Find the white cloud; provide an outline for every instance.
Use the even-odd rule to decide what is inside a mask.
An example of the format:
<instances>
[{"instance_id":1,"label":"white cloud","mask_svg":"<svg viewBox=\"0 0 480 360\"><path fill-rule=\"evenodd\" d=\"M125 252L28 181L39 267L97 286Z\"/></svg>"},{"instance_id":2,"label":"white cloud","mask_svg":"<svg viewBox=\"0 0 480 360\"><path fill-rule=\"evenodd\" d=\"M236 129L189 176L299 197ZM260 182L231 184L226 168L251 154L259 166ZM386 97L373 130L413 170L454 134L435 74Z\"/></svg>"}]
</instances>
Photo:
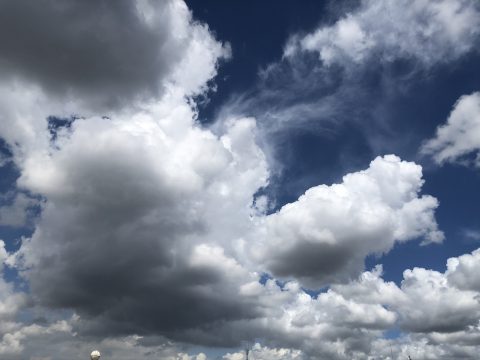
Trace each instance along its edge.
<instances>
[{"instance_id":1,"label":"white cloud","mask_svg":"<svg viewBox=\"0 0 480 360\"><path fill-rule=\"evenodd\" d=\"M306 36L294 36L286 46L285 55L290 57L300 51L315 51L326 66L336 63L343 65L368 61L373 57L385 61L391 61L398 58L414 58L427 66L455 59L474 49L478 40L480 21L480 9L476 0L415 0L385 1L363 0L357 8L330 26L322 26Z\"/></svg>"},{"instance_id":2,"label":"white cloud","mask_svg":"<svg viewBox=\"0 0 480 360\"><path fill-rule=\"evenodd\" d=\"M451 332L465 329L470 325L474 325L479 322L480 310L480 305L477 298L478 294L472 291L463 291L459 290L450 284L445 274L430 270L419 268L404 271L404 279L402 283L401 288L406 296L407 301L404 302L400 301L396 304L397 310L401 315L400 323L408 330L427 333L432 332Z\"/></svg>"},{"instance_id":3,"label":"white cloud","mask_svg":"<svg viewBox=\"0 0 480 360\"><path fill-rule=\"evenodd\" d=\"M476 167L480 167L480 93L476 92L469 95L465 95L459 98L454 106L452 111L447 119L447 123L438 127L436 133L435 137L425 142L421 149L421 153L431 155L437 164L452 163L473 163ZM470 154L476 155L472 162L464 158Z\"/></svg>"},{"instance_id":4,"label":"white cloud","mask_svg":"<svg viewBox=\"0 0 480 360\"><path fill-rule=\"evenodd\" d=\"M398 315L399 325L406 331L426 334L439 337L444 334L472 333L472 327L476 327L480 320L480 304L478 300L479 291L475 284L476 274L474 264L479 251L477 250L472 253L449 259L447 272L443 273L422 268L417 268L406 270L403 275L403 280L400 287L391 282L384 282L379 268L374 272L366 272L358 280L348 284L333 286L333 290L350 299L363 303L383 304Z\"/></svg>"},{"instance_id":5,"label":"white cloud","mask_svg":"<svg viewBox=\"0 0 480 360\"><path fill-rule=\"evenodd\" d=\"M480 292L480 249L477 249L470 254L466 254L461 256L448 259L447 266L448 267L447 274L449 282L460 289L469 290Z\"/></svg>"},{"instance_id":6,"label":"white cloud","mask_svg":"<svg viewBox=\"0 0 480 360\"><path fill-rule=\"evenodd\" d=\"M421 167L413 163L402 161L396 156L389 155L372 160L369 169L345 175L342 183L329 186L321 185L310 189L295 202L284 206L278 212L267 217L265 221L265 242L259 252L260 259L275 275L288 278L292 277L300 279L305 285L314 287L355 278L363 269L364 258L369 254L387 252L393 247L394 243L422 237L425 243L437 243L443 240L443 233L439 231L434 218L434 211L438 204L436 199L427 195L420 196L419 192L423 184Z\"/></svg>"}]
</instances>

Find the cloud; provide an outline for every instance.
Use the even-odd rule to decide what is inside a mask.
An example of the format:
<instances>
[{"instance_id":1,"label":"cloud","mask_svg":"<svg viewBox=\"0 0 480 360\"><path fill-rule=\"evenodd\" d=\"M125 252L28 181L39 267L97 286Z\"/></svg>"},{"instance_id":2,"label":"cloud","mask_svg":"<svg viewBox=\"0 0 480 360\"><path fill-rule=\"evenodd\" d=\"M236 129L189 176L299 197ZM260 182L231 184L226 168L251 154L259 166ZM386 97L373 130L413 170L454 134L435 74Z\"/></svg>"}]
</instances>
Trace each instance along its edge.
<instances>
[{"instance_id":1,"label":"cloud","mask_svg":"<svg viewBox=\"0 0 480 360\"><path fill-rule=\"evenodd\" d=\"M403 327L410 331L428 333L432 332L449 333L466 329L471 325L476 325L479 320L480 311L479 304L477 297L478 294L472 291L461 291L457 289L450 283L445 275L435 271L418 268L404 271L404 279L401 286L402 290L407 296L407 300L405 303L401 302L397 304L398 310L401 314L402 318L400 322Z\"/></svg>"},{"instance_id":2,"label":"cloud","mask_svg":"<svg viewBox=\"0 0 480 360\"><path fill-rule=\"evenodd\" d=\"M480 167L480 157L479 153L480 147L480 93L476 92L469 95L465 95L459 98L453 108L445 124L438 127L435 136L425 142L421 149L421 153L431 155L437 164L451 163L457 163L472 164L477 167ZM468 158L469 155L474 155L473 160Z\"/></svg>"},{"instance_id":3,"label":"cloud","mask_svg":"<svg viewBox=\"0 0 480 360\"><path fill-rule=\"evenodd\" d=\"M266 162L253 141L254 122L250 119L237 120L221 138L193 125L193 110L180 98L178 103L161 104L132 118L89 118L76 121L56 139L56 149L48 153L34 153L26 158L18 185L45 197L47 201L34 233L17 254L34 295L42 304L52 307L75 309L82 317L96 319L89 330L107 333L133 331L140 334L151 331L174 336L177 331L216 321L255 316L255 308L238 297L236 288L243 278L250 279L250 275L227 256L219 245L232 254L232 244L251 224L250 219L252 196L266 181Z\"/></svg>"},{"instance_id":4,"label":"cloud","mask_svg":"<svg viewBox=\"0 0 480 360\"><path fill-rule=\"evenodd\" d=\"M207 26L193 21L190 13L183 1L173 0L157 2L147 0L131 1L118 1L113 4L70 1L60 3L50 0L36 2L22 1L14 2L0 1L0 72L5 79L20 79L37 84L50 95L68 100L80 99L83 104L93 108L107 110L136 101L159 97L169 84L181 86L188 96L204 91L205 83L214 75L217 58L228 55L228 50L212 38ZM194 65L191 59L197 59Z\"/></svg>"},{"instance_id":5,"label":"cloud","mask_svg":"<svg viewBox=\"0 0 480 360\"><path fill-rule=\"evenodd\" d=\"M345 66L367 62L374 56L381 61L390 61L400 58L413 58L428 66L456 59L474 48L478 40L480 21L480 9L476 1L468 0L447 0L431 1L425 0L405 1L384 1L362 0L359 7L329 26L321 26L315 31L304 36L294 36L285 46L285 56L291 56L300 51L309 51L316 52L323 63L328 66L337 63Z\"/></svg>"},{"instance_id":6,"label":"cloud","mask_svg":"<svg viewBox=\"0 0 480 360\"><path fill-rule=\"evenodd\" d=\"M268 216L265 221L265 242L259 252L259 258L275 276L300 279L306 286L317 287L354 278L362 271L365 257L369 254L387 252L393 247L394 243L422 237L424 243L437 243L443 241L444 235L439 231L434 218L434 211L438 204L436 199L428 195L418 196L423 183L421 167L416 164L402 161L397 156L389 155L384 157L379 157L372 161L368 169L345 175L342 183L329 186L321 185L310 189L295 202L285 205L276 213Z\"/></svg>"},{"instance_id":7,"label":"cloud","mask_svg":"<svg viewBox=\"0 0 480 360\"><path fill-rule=\"evenodd\" d=\"M14 194L6 194L5 199L6 204L0 207L0 225L3 226L18 227L27 226L29 221L32 216L32 211L35 206L38 206L38 201L27 195L23 193Z\"/></svg>"},{"instance_id":8,"label":"cloud","mask_svg":"<svg viewBox=\"0 0 480 360\"><path fill-rule=\"evenodd\" d=\"M269 280L263 285L256 281L242 285L239 297L250 296L263 310L256 318L222 321L211 327L189 331L196 335L226 337L233 336L238 339L261 338L264 345L257 344L252 347L252 355L264 359L363 359L367 356L412 356L429 359L447 359L462 355L465 359L474 359L478 350L480 307L477 299L479 291L458 288L448 275L454 270L450 265L452 261L476 255L478 251L450 259L447 271L443 273L421 268L405 271L401 286L382 280L382 266L363 273L354 281L332 287L315 298L305 293L297 282L288 282L282 288L273 280ZM18 340L19 358L11 354L7 359L25 358L29 353L38 356L51 356L54 360L63 358L74 348L78 350L69 357L79 359L93 347L101 349L103 353L121 359L128 359L135 354L146 359L162 357L168 359L211 359L208 355L191 353L160 337L135 335L107 337L100 342L91 337L72 333L82 319L75 316L63 322L54 321L49 325L25 325L24 330L18 323L9 333ZM233 261L223 257L221 250L204 247L197 249L192 263L200 267L211 259L211 266L236 274L241 268ZM397 326L410 333L390 340L382 338L382 332ZM242 352L227 352L223 359L244 359ZM475 277L475 269L465 269L465 276ZM57 339L53 345L52 338Z\"/></svg>"},{"instance_id":9,"label":"cloud","mask_svg":"<svg viewBox=\"0 0 480 360\"><path fill-rule=\"evenodd\" d=\"M298 360L303 359L303 355L301 351L283 348L271 348L264 346L262 346L257 342L250 351L251 356L265 360L292 360L296 359ZM223 359L228 360L246 360L245 352L238 352L236 353L228 353L223 356Z\"/></svg>"},{"instance_id":10,"label":"cloud","mask_svg":"<svg viewBox=\"0 0 480 360\"><path fill-rule=\"evenodd\" d=\"M461 289L470 290L480 292L480 276L478 275L480 270L480 250L477 249L470 254L466 254L455 258L450 258L447 263L448 270L447 271L447 276L450 283Z\"/></svg>"},{"instance_id":11,"label":"cloud","mask_svg":"<svg viewBox=\"0 0 480 360\"><path fill-rule=\"evenodd\" d=\"M35 341L35 338L41 336L54 336L58 333L69 332L71 331L68 321L62 320L48 326L42 326L34 324L23 326L20 324L14 324L15 329L2 334L2 340L0 343L0 353L4 359L20 359L24 354L25 347L24 343L27 339L30 341Z\"/></svg>"},{"instance_id":12,"label":"cloud","mask_svg":"<svg viewBox=\"0 0 480 360\"><path fill-rule=\"evenodd\" d=\"M381 268L362 273L365 255L389 251L395 243L423 237L424 242L439 242L444 238L434 219L437 199L419 193L423 184L421 167L392 155L376 158L367 169L345 175L341 184L313 186L300 199L267 216L265 200L254 195L268 184L271 173L265 151L258 144L258 118L227 116L213 128L200 127L194 96L208 93L219 62L230 54L227 46L216 40L206 26L193 20L184 2L120 1L111 6L74 2L42 2L0 3L1 74L10 74L0 86L0 135L5 140L20 174L16 189L41 197L44 203L31 236L22 240L21 249L9 255L1 242L0 258L26 281L26 292L5 280L6 274L0 281L0 352L2 359L82 359L93 347L114 358L205 360L208 355L187 349L189 344L236 347L244 340L261 340L253 349L264 359L364 359L366 355L387 348L378 341L384 332L398 325L417 334L412 343L423 339L462 338L466 345L477 337L478 303L468 261L463 257L444 274L424 269L411 269L400 287L381 278ZM323 67L321 72L329 74L321 89L336 88L342 75ZM416 318L409 315L410 307L420 303L420 294L432 299ZM314 297L301 287L332 285ZM275 277L261 284L263 271L271 271ZM301 107L285 107L293 117ZM20 9L29 29L19 23ZM233 360L241 355L231 352L224 357ZM471 19L460 9L460 20ZM318 88L314 83L312 97L316 96ZM438 320L438 310L447 315ZM25 198L17 197L21 207Z\"/></svg>"},{"instance_id":13,"label":"cloud","mask_svg":"<svg viewBox=\"0 0 480 360\"><path fill-rule=\"evenodd\" d=\"M19 310L26 304L26 298L23 293L16 291L15 287L12 283L5 281L4 276L5 264L9 263L9 255L6 250L4 241L0 239L0 331L4 330L14 318Z\"/></svg>"},{"instance_id":14,"label":"cloud","mask_svg":"<svg viewBox=\"0 0 480 360\"><path fill-rule=\"evenodd\" d=\"M28 282L32 304L55 310L73 309L80 316L75 331L104 336L120 334L162 334L181 339L185 330L221 321L253 317L258 311L251 299L238 297L238 286L257 277L240 266L231 256L241 236L251 225L252 195L266 183L268 174L263 154L255 143L255 121L246 117L226 125L224 133L217 134L196 124L197 113L192 96L207 93L219 61L228 55L228 48L214 39L207 26L193 21L184 3L179 1L156 3L146 1L117 3L111 7L93 7L75 2L58 3L46 1L38 4L24 4L25 18L35 15L31 22L34 32L43 16L52 20L34 34L36 61L32 62L20 50L11 39L3 44L1 71L13 74L1 84L2 102L0 133L12 154L19 172L18 187L44 198L45 204L32 236L22 241L21 249L10 257L10 264L16 266ZM27 31L14 21L19 8L4 1L2 15L12 19L1 24L12 33ZM64 56L37 51L53 42ZM66 71L77 62L81 62L78 73ZM131 22L132 26L125 35L125 22ZM72 13L83 15L77 19L65 16ZM134 64L129 57L142 54ZM83 53L78 60L75 48Z\"/></svg>"},{"instance_id":15,"label":"cloud","mask_svg":"<svg viewBox=\"0 0 480 360\"><path fill-rule=\"evenodd\" d=\"M416 333L421 333L431 336L438 334L457 334L461 332L470 332L472 328L477 327L480 320L480 304L478 300L478 289L475 284L476 275L474 267L464 265L473 263L478 254L478 249L471 254L466 254L456 258L450 258L447 263L448 267L446 273L420 268L408 269L404 271L400 288L392 282L385 282L381 277L381 267L375 271L363 273L359 280L343 285L336 285L332 287L334 291L354 301L370 304L382 304L398 315L398 325L407 332Z\"/></svg>"},{"instance_id":16,"label":"cloud","mask_svg":"<svg viewBox=\"0 0 480 360\"><path fill-rule=\"evenodd\" d=\"M130 112L110 118L88 117L72 120L69 126L57 128L54 138L31 150L27 145L19 162L21 171L18 186L45 197L46 201L34 232L13 256L14 262L29 285L34 304L54 310L73 310L80 317L71 328L83 337L115 338L136 335L145 337L158 336L183 342L216 346L234 346L253 337L264 338L274 347L285 342L296 348L334 358L338 353L353 354L368 351L370 342L395 323L397 315L378 304L363 304L332 291L320 295L315 299L304 293L296 282L282 289L273 280L263 287L259 282L259 273L264 270L263 261L256 263L249 253L263 242L271 240L264 230L281 232L281 224L270 220L283 214L266 216L258 209L252 209L253 196L258 189L266 185L269 174L264 154L255 142L255 120L248 117L225 122L222 132L218 134L195 125L195 111L182 97L172 94L138 112ZM354 201L358 201L359 218L352 225L370 226L364 218L371 212L386 213L386 231L380 224L378 233L357 240L364 258L370 252L387 251L394 242L424 235L431 241L439 241L442 235L437 230L433 215L437 200L427 196L418 198L418 193L423 182L420 167L393 156L375 159L368 170L347 175L343 185ZM301 280L342 278L345 268L320 273L311 268L310 278L298 276ZM339 338L346 339L338 343L327 343L319 349L315 344L317 336L334 341ZM311 212L309 204L300 200L296 206L301 211ZM347 197L332 198L343 208ZM339 255L345 249L349 255L348 245L339 247ZM361 271L361 266L349 275L353 277ZM291 238L292 247L298 246L297 239ZM332 214L332 218L341 221L340 214ZM51 136L49 129L44 127L45 136ZM272 256L279 265L282 259Z\"/></svg>"}]
</instances>

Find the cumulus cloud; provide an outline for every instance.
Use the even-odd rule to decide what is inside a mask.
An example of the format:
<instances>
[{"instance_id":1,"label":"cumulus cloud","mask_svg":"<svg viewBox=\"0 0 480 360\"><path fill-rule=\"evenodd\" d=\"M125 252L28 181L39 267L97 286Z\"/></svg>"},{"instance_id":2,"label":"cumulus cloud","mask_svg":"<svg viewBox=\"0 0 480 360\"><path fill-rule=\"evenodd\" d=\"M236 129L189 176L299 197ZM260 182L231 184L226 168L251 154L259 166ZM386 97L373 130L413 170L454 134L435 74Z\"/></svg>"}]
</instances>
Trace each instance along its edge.
<instances>
[{"instance_id":1,"label":"cumulus cloud","mask_svg":"<svg viewBox=\"0 0 480 360\"><path fill-rule=\"evenodd\" d=\"M336 285L331 288L336 292L355 301L366 303L383 304L398 315L398 324L406 331L440 337L444 334L470 333L478 326L480 318L480 304L478 298L478 290L475 286L476 277L475 268L471 265L478 254L478 249L472 253L449 259L447 263L448 268L445 273L421 268L408 269L404 271L403 278L400 287L392 282L385 282L381 277L382 273L379 267L376 271L363 273L357 281L343 285ZM469 263L470 267L464 266L460 268L459 264Z\"/></svg>"},{"instance_id":2,"label":"cumulus cloud","mask_svg":"<svg viewBox=\"0 0 480 360\"><path fill-rule=\"evenodd\" d=\"M408 300L404 303L400 301L397 305L402 317L401 323L407 330L426 333L433 332L452 332L465 329L470 325L476 325L479 320L479 303L477 298L478 294L472 291L461 291L450 284L444 274L439 273L435 271L418 268L404 271L404 279L401 286L402 290L406 295Z\"/></svg>"},{"instance_id":3,"label":"cumulus cloud","mask_svg":"<svg viewBox=\"0 0 480 360\"><path fill-rule=\"evenodd\" d=\"M458 163L471 164L480 168L480 93L476 92L469 95L465 95L459 98L448 118L446 124L439 126L434 137L426 141L420 150L424 154L431 155L437 164L451 163ZM468 158L469 155L473 155L473 159Z\"/></svg>"},{"instance_id":4,"label":"cumulus cloud","mask_svg":"<svg viewBox=\"0 0 480 360\"><path fill-rule=\"evenodd\" d=\"M447 263L448 270L447 271L447 276L450 283L461 289L470 290L480 292L480 249L477 249L470 254L466 254L455 258L450 258Z\"/></svg>"},{"instance_id":5,"label":"cumulus cloud","mask_svg":"<svg viewBox=\"0 0 480 360\"><path fill-rule=\"evenodd\" d=\"M1 23L9 32L31 37L37 47L18 46L11 40L2 42L2 72L12 74L1 86L2 104L0 133L6 142L20 173L17 186L44 198L45 204L33 234L10 259L28 281L33 303L53 309L74 309L81 316L75 327L90 334L129 334L160 333L179 339L183 330L220 321L253 317L258 309L248 299L238 298L238 286L255 278L230 257L242 233L250 226L252 195L267 182L266 162L254 139L255 120L246 118L233 122L219 135L195 125L197 114L191 96L206 93L219 61L228 54L228 48L214 39L207 26L193 21L184 3L180 1L156 2L119 2L112 6L44 1L36 4L2 2L2 15L11 19ZM25 18L36 16L31 29L25 29L14 20L22 8ZM56 43L61 55L37 51ZM41 57L34 62L23 52L30 48ZM50 19L46 26L36 31L45 17ZM81 62L77 73L68 69ZM133 23L126 33L125 21ZM132 63L131 56L138 56L138 63ZM83 15L71 20L71 13ZM105 109L109 110L109 117L103 116Z\"/></svg>"},{"instance_id":6,"label":"cumulus cloud","mask_svg":"<svg viewBox=\"0 0 480 360\"><path fill-rule=\"evenodd\" d=\"M316 287L356 277L363 269L364 258L369 254L387 252L393 247L394 243L422 237L424 243L437 243L443 240L443 233L439 231L434 218L434 211L438 204L436 199L427 195L420 196L419 192L423 184L421 167L413 163L402 161L397 156L390 155L383 157L379 157L372 161L368 169L344 176L342 183L329 186L321 185L310 189L295 202L283 206L278 212L267 217L265 221L266 242L260 250L260 259L276 276L300 278L306 286Z\"/></svg>"},{"instance_id":7,"label":"cumulus cloud","mask_svg":"<svg viewBox=\"0 0 480 360\"><path fill-rule=\"evenodd\" d=\"M56 141L56 149L48 153L33 153L25 162L18 184L48 198L34 233L17 254L33 292L43 304L56 307L74 308L82 315L100 319L95 326L105 327L105 331L153 331L172 332L217 320L253 316L255 309L237 299L235 279L248 278L243 269L236 267L216 244L223 244L226 249L250 226L250 207L253 193L266 182L266 170L264 158L253 141L254 122L250 119L239 120L220 138L193 125L192 109L181 99L177 105L162 106L126 119L89 118L76 121Z\"/></svg>"},{"instance_id":8,"label":"cumulus cloud","mask_svg":"<svg viewBox=\"0 0 480 360\"><path fill-rule=\"evenodd\" d=\"M33 3L28 1L0 1L0 72L3 78L20 79L35 83L50 95L67 99L80 99L84 105L105 110L127 104L140 99L157 98L169 84L179 85L188 96L203 91L206 83L214 74L216 61L222 56L228 56L228 50L214 40L206 25L193 22L190 12L183 1L171 0L159 2L146 0L132 1L118 1L113 4L103 2L99 4L91 2L41 0Z\"/></svg>"}]
</instances>

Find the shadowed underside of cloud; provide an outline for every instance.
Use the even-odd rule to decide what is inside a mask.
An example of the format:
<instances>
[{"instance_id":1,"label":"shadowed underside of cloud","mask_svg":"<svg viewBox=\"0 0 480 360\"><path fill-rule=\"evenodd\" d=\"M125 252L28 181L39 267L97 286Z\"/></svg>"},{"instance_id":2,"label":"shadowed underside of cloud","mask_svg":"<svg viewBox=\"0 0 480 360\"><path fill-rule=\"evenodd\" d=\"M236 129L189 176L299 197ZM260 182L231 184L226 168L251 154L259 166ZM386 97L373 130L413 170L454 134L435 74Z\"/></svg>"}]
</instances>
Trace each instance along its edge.
<instances>
[{"instance_id":1,"label":"shadowed underside of cloud","mask_svg":"<svg viewBox=\"0 0 480 360\"><path fill-rule=\"evenodd\" d=\"M187 340L206 338L212 336L224 342L229 336L234 335L235 340L256 337L270 347L254 346L251 352L263 358L282 359L363 359L368 355L377 357L410 354L417 357L446 359L461 355L466 358L474 358L480 334L478 327L480 316L475 270L470 266L478 262L478 251L449 259L446 273L419 268L405 271L401 286L383 280L381 266L362 274L356 279L346 284L332 286L329 290L313 298L302 291L298 283L289 282L282 289L271 279L264 286L256 281L241 286L240 298L250 297L262 310L256 318L222 321L214 325L188 330L184 335ZM75 316L69 319L45 324L20 325L12 320L3 330L6 335L0 345L3 354L8 359L22 358L27 354L52 354L55 347L57 354L67 354L73 346L86 349L96 340L73 333L85 320ZM149 333L142 336L107 337L100 344L104 348L124 360L134 353L143 353L144 359L153 359L159 356L176 359L172 352L181 352L181 348L165 344L165 339ZM382 339L381 333L397 325L409 336L389 340ZM2 299L2 305L14 301L21 304L11 288ZM2 314L3 323L18 310L10 307L8 313ZM225 359L244 359L241 353L225 354ZM223 258L224 263L234 264Z\"/></svg>"}]
</instances>

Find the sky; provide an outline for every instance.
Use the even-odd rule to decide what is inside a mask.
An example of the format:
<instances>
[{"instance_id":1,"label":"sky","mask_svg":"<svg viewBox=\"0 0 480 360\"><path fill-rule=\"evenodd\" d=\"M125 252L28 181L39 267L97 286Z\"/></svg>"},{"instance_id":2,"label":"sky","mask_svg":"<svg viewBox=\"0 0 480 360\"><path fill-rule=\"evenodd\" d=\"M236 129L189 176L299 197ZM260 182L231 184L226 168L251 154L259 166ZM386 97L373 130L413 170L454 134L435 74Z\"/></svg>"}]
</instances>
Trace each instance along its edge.
<instances>
[{"instance_id":1,"label":"sky","mask_svg":"<svg viewBox=\"0 0 480 360\"><path fill-rule=\"evenodd\" d=\"M118 0L114 1L48 0L0 0L0 358L7 360L86 360L93 349L99 350L104 360L246 360L245 349L250 349L250 359L271 360L476 359L480 349L480 105L480 3L476 0L263 0Z\"/></svg>"}]
</instances>

